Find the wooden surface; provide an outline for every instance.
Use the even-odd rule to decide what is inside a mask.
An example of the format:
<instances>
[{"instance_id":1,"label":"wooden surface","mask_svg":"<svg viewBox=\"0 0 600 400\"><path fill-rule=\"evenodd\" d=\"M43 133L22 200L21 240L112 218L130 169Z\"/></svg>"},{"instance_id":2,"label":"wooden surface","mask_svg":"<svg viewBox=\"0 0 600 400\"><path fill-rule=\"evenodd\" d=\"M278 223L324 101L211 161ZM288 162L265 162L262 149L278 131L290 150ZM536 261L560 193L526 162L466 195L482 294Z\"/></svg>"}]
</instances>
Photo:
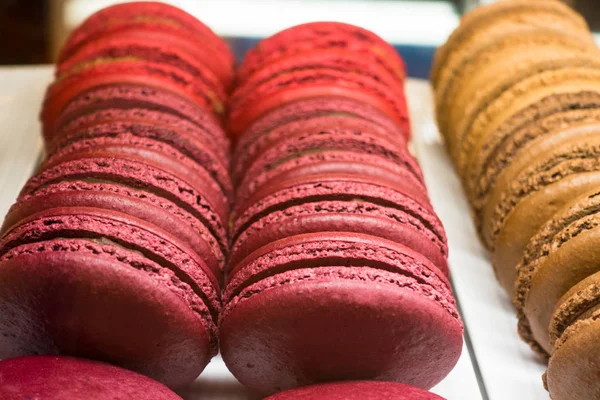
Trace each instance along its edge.
<instances>
[{"instance_id":1,"label":"wooden surface","mask_svg":"<svg viewBox=\"0 0 600 400\"><path fill-rule=\"evenodd\" d=\"M496 283L486 253L478 242L460 186L447 157L433 121L430 90L426 81L408 80L407 91L413 124L413 148L422 165L434 206L447 229L450 245L450 262L454 286L466 327L466 344L459 363L449 376L432 390L450 400L505 400L510 399L547 400L548 396L542 387L540 378L544 368L516 336L516 321L510 303ZM0 216L4 215L28 177L33 172L42 150L38 114L44 91L52 76L52 67L0 68L0 170ZM227 371L221 359L217 356L193 386L181 393L187 399L256 400Z\"/></svg>"}]
</instances>

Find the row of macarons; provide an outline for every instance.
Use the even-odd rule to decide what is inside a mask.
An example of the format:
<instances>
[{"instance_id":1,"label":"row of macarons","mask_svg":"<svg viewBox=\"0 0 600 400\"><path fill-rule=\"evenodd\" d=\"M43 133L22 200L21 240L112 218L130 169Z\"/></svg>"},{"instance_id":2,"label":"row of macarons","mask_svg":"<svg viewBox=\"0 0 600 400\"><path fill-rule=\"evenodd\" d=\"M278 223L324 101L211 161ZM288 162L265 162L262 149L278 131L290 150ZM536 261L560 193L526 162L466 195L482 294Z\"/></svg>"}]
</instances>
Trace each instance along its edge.
<instances>
[{"instance_id":1,"label":"row of macarons","mask_svg":"<svg viewBox=\"0 0 600 400\"><path fill-rule=\"evenodd\" d=\"M48 90L41 114L47 158L25 187L4 221L0 239L0 297L7 311L0 316L2 358L31 354L63 354L105 361L141 373L175 388L194 380L220 348L227 366L242 383L264 395L321 381L372 379L403 382L428 389L444 378L457 362L462 346L462 326L450 285L445 232L429 202L420 168L407 148L410 131L404 92L405 65L390 45L365 29L338 23L314 23L291 28L262 41L235 71L227 45L199 21L180 10L160 3L143 2L110 7L93 15L74 31L59 56L56 79Z\"/></svg>"},{"instance_id":2,"label":"row of macarons","mask_svg":"<svg viewBox=\"0 0 600 400\"><path fill-rule=\"evenodd\" d=\"M550 359L545 382L553 399L595 399L600 390L596 377L599 372L595 361L600 355L598 313L597 309L599 276L597 227L600 184L600 148L598 102L600 98L600 52L582 16L561 2L553 0L539 2L508 0L475 10L464 17L460 26L437 53L432 78L436 93L438 123L474 211L475 221L483 243L492 253L492 260L498 281L514 301L519 318L519 334L538 353Z\"/></svg>"}]
</instances>

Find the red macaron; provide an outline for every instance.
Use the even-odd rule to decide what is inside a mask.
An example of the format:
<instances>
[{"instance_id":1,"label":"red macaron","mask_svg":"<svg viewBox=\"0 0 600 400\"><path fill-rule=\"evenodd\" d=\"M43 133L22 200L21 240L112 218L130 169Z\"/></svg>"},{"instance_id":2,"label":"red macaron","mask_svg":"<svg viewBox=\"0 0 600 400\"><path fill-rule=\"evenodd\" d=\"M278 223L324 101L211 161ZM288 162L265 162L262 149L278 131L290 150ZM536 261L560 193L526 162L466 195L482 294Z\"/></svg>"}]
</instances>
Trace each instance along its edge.
<instances>
[{"instance_id":1,"label":"red macaron","mask_svg":"<svg viewBox=\"0 0 600 400\"><path fill-rule=\"evenodd\" d=\"M228 368L243 384L264 395L304 385L321 382L354 379L371 379L397 381L428 389L446 376L458 360L462 346L462 326L447 278L427 259L415 251L389 240L364 234L322 232L289 237L269 244L257 250L240 263L232 274L224 295L225 305L220 330L221 351Z\"/></svg>"},{"instance_id":2,"label":"red macaron","mask_svg":"<svg viewBox=\"0 0 600 400\"><path fill-rule=\"evenodd\" d=\"M7 400L38 399L49 400L81 399L96 400L123 400L127 399L150 400L181 400L180 397L163 385L142 375L110 365L89 360L66 357L46 356L31 356L0 361L0 398Z\"/></svg>"},{"instance_id":3,"label":"red macaron","mask_svg":"<svg viewBox=\"0 0 600 400\"><path fill-rule=\"evenodd\" d=\"M443 400L443 398L427 391L407 385L392 382L372 381L358 381L354 382L344 382L324 384L304 387L283 392L269 397L264 400L320 400L324 399L331 400Z\"/></svg>"},{"instance_id":4,"label":"red macaron","mask_svg":"<svg viewBox=\"0 0 600 400\"><path fill-rule=\"evenodd\" d=\"M62 48L58 57L58 64L66 62L77 54L85 46L107 38L115 38L119 39L129 37L151 39L156 43L167 43L171 49L182 49L208 67L218 77L224 88L229 88L233 81L234 71L234 56L226 43L209 28L197 19L184 11L164 3L139 1L116 5L105 8L93 14L74 30Z\"/></svg>"}]
</instances>

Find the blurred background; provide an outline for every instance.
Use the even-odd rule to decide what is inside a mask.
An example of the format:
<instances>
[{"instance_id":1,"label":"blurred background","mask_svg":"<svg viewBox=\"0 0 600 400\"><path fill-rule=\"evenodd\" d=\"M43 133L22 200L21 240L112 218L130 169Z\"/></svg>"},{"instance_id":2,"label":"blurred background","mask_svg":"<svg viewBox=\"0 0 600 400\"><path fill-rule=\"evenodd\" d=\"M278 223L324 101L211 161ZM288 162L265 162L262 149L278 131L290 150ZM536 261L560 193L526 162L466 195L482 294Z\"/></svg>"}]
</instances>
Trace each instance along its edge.
<instances>
[{"instance_id":1,"label":"blurred background","mask_svg":"<svg viewBox=\"0 0 600 400\"><path fill-rule=\"evenodd\" d=\"M200 19L219 34L227 38L239 58L260 38L299 23L322 20L333 20L360 25L375 32L396 46L407 62L409 75L416 77L427 77L435 48L440 45L457 25L463 12L479 4L490 3L494 0L246 0L171 0L165 1L186 10ZM0 0L0 65L40 64L52 62L60 46L69 32L89 15L99 9L121 1L115 0ZM583 14L594 31L600 32L600 13L599 0L566 0Z\"/></svg>"}]
</instances>

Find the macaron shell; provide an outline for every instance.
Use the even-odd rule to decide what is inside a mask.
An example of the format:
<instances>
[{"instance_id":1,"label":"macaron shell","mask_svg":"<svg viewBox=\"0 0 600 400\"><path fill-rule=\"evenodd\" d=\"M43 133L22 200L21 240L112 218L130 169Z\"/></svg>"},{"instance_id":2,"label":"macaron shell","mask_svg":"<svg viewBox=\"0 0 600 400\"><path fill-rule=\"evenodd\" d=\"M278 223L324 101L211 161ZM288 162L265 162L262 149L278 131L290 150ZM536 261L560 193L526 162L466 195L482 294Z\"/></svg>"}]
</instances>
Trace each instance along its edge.
<instances>
[{"instance_id":1,"label":"macaron shell","mask_svg":"<svg viewBox=\"0 0 600 400\"><path fill-rule=\"evenodd\" d=\"M573 326L568 339L557 348L550 359L545 377L547 387L553 400L568 400L573 399L590 400L597 399L600 394L597 383L598 370L597 361L600 356L597 344L600 340L600 322L597 312L592 318L582 321L577 326Z\"/></svg>"},{"instance_id":2,"label":"macaron shell","mask_svg":"<svg viewBox=\"0 0 600 400\"><path fill-rule=\"evenodd\" d=\"M534 272L531 276L523 308L523 316L527 318L532 337L539 344L549 353L551 352L549 331L548 331L553 313L560 299L569 289L582 280L598 271L599 267L596 261L598 257L596 245L600 231L596 229L598 216L592 215L583 218L566 227L553 240L554 245L561 244L558 248L539 260L534 267ZM569 260L569 269L564 268L564 260Z\"/></svg>"},{"instance_id":3,"label":"macaron shell","mask_svg":"<svg viewBox=\"0 0 600 400\"><path fill-rule=\"evenodd\" d=\"M272 143L262 154L258 154L254 160L249 164L244 175L247 179L251 179L262 173L277 169L281 164L304 155L319 153L335 150L351 151L368 155L376 155L394 162L413 174L416 179L420 180L422 175L417 163L404 146L397 145L392 141L369 132L349 128L324 126L319 129L307 131L301 131Z\"/></svg>"},{"instance_id":4,"label":"macaron shell","mask_svg":"<svg viewBox=\"0 0 600 400\"><path fill-rule=\"evenodd\" d=\"M533 2L526 0L517 0L506 2L499 2L487 7L480 7L466 14L461 20L461 24L450 36L444 45L439 48L434 57L431 78L434 87L437 91L443 84L447 84L446 80L455 73L471 54L475 53L479 47L484 46L509 32L510 22L515 22L517 26L523 24L545 26L554 25L567 31L578 31L584 34L589 34L587 24L583 18L569 7L558 1ZM481 34L474 36L474 31ZM548 24L551 20L555 24Z\"/></svg>"},{"instance_id":5,"label":"macaron shell","mask_svg":"<svg viewBox=\"0 0 600 400\"><path fill-rule=\"evenodd\" d=\"M506 220L523 199L551 186L563 189L563 202L560 203L561 191L556 189L552 201L547 192L544 201L549 203L547 208L541 208L539 212L547 212L548 218L565 203L582 192L572 183L568 186L561 182L566 178L574 175L587 173L590 183L595 181L594 175L600 168L597 162L597 156L600 151L600 140L592 134L587 140L583 137L558 147L554 151L539 155L536 159L531 160L528 166L517 172L513 179L507 179L505 187L496 187L494 193L495 197L491 196L481 214L481 231L484 242L492 250L498 234L502 229ZM571 191L571 196L564 192L568 187ZM581 185L586 186L587 182L583 181Z\"/></svg>"},{"instance_id":6,"label":"macaron shell","mask_svg":"<svg viewBox=\"0 0 600 400\"><path fill-rule=\"evenodd\" d=\"M216 93L203 83L197 80L193 76L175 68L151 62L132 60L128 58L123 59L100 60L96 62L91 61L69 73L49 87L42 108L41 119L45 127L45 131L51 131L56 128L56 122L63 109L75 96L84 91L100 86L110 84L118 84L127 82L155 87L159 87L174 91L212 112L220 116L224 111L224 98L222 94Z\"/></svg>"},{"instance_id":7,"label":"macaron shell","mask_svg":"<svg viewBox=\"0 0 600 400\"><path fill-rule=\"evenodd\" d=\"M99 156L66 161L41 171L27 182L20 195L19 199L45 185L62 181L73 181L91 179L98 179L103 182L129 185L135 188L148 191L157 195L168 199L190 213L201 221L218 240L222 249L226 251L228 241L226 229L220 221L218 216L203 196L183 181L174 176L148 164L147 160L143 163L130 159L120 159L113 154L111 157Z\"/></svg>"},{"instance_id":8,"label":"macaron shell","mask_svg":"<svg viewBox=\"0 0 600 400\"><path fill-rule=\"evenodd\" d=\"M332 111L332 115L322 115L316 114L303 119L282 122L279 126L265 132L252 141L242 139L235 153L235 163L232 174L237 182L246 175L246 171L255 160L267 151L273 151L272 148L277 145L282 145L292 138L302 134L307 135L312 132L317 132L330 130L335 131L354 131L359 140L362 134L379 139L372 139L387 145L397 152L399 148L404 149L406 144L397 129L388 130L374 122L355 115L346 114L342 111L336 113Z\"/></svg>"},{"instance_id":9,"label":"macaron shell","mask_svg":"<svg viewBox=\"0 0 600 400\"><path fill-rule=\"evenodd\" d=\"M201 162L183 153L169 143L160 140L162 136L153 137L149 135L135 135L127 132L109 131L104 135L99 135L74 141L68 145L56 150L46 161L44 167L55 165L65 160L84 155L107 153L112 153L116 156L129 156L133 159L140 159L172 173L187 181L210 199L215 208L220 209L222 216L226 217L226 212L223 208L233 196L233 187L228 175L227 166L220 161L217 155L209 151L193 152L203 161Z\"/></svg>"},{"instance_id":10,"label":"macaron shell","mask_svg":"<svg viewBox=\"0 0 600 400\"><path fill-rule=\"evenodd\" d=\"M48 209L60 207L92 207L118 211L149 222L179 238L191 247L206 263L217 277L224 268L225 264L225 257L217 241L199 221L188 212L178 207L168 200L148 192L140 191L119 185L100 183L91 184L79 181L80 182L66 182L51 184L25 197L12 206L4 220L0 234L4 233L21 220L34 214Z\"/></svg>"},{"instance_id":11,"label":"macaron shell","mask_svg":"<svg viewBox=\"0 0 600 400\"><path fill-rule=\"evenodd\" d=\"M240 301L230 302L225 311L221 326L221 351L228 367L238 380L251 389L263 394L269 394L297 386L326 381L354 379L370 379L398 381L425 388L432 387L450 371L458 359L462 342L462 327L458 320L429 298L402 286L402 275L367 268L325 267L316 269L298 270L273 276L247 288L240 296ZM347 333L339 336L340 329Z\"/></svg>"},{"instance_id":12,"label":"macaron shell","mask_svg":"<svg viewBox=\"0 0 600 400\"><path fill-rule=\"evenodd\" d=\"M560 140L564 137L583 135L594 129L595 124L600 121L600 110L593 101L589 102L580 102L575 99L573 103L565 101L560 103L562 107L547 115L543 115L511 133L509 137L503 137L496 140L490 138L480 151L480 157L471 166L471 179L476 180L473 184L473 193L472 200L473 207L477 210L481 209L502 170L527 149L536 147L530 143L537 142ZM597 100L600 102L600 95ZM495 142L492 146L491 142Z\"/></svg>"},{"instance_id":13,"label":"macaron shell","mask_svg":"<svg viewBox=\"0 0 600 400\"><path fill-rule=\"evenodd\" d=\"M269 142L285 135L287 129L297 126L302 127L305 122L309 126L314 118L337 116L351 117L363 119L378 125L385 132L390 132L390 139L398 138L399 143L406 142L401 137L405 135L393 121L374 106L359 101L337 96L328 96L303 99L287 104L282 104L277 108L269 112L255 121L240 138L235 148L234 159L242 161L247 153L253 154L252 146L264 146Z\"/></svg>"},{"instance_id":14,"label":"macaron shell","mask_svg":"<svg viewBox=\"0 0 600 400\"><path fill-rule=\"evenodd\" d=\"M2 337L0 341L0 355L5 358L35 354L64 354L96 359L139 372L170 386L176 386L190 382L202 371L213 354L210 344L210 335L204 323L175 290L169 278L143 268L150 267L156 271L156 265L135 253L108 245L99 245L75 239L62 239L17 247L0 259L0 300L5 311L0 314Z\"/></svg>"},{"instance_id":15,"label":"macaron shell","mask_svg":"<svg viewBox=\"0 0 600 400\"><path fill-rule=\"evenodd\" d=\"M93 114L103 110L119 109L124 110L141 109L159 112L172 115L176 118L186 120L196 125L198 129L205 131L207 136L212 137L219 143L219 147L228 148L230 144L226 135L213 113L203 108L175 91L170 91L166 88L135 84L131 82L107 86L102 86L82 91L75 96L65 107L58 119L56 125L56 130L60 130L74 122L78 120L85 124L88 120L93 119ZM54 131L43 131L48 142L52 141Z\"/></svg>"},{"instance_id":16,"label":"macaron shell","mask_svg":"<svg viewBox=\"0 0 600 400\"><path fill-rule=\"evenodd\" d=\"M318 232L353 232L381 237L404 245L420 253L427 258L447 276L449 275L447 260L447 245L416 217L407 212L403 212L396 208L380 206L374 202L356 200L354 201L329 201L307 202L278 211L272 212L268 215L257 220L241 232L237 237L232 249L231 265L234 266L257 249L277 240L296 235Z\"/></svg>"},{"instance_id":17,"label":"macaron shell","mask_svg":"<svg viewBox=\"0 0 600 400\"><path fill-rule=\"evenodd\" d=\"M80 139L91 138L98 136L114 136L119 133L129 133L136 136L145 137L158 140L170 145L202 165L215 162L229 168L230 162L229 146L228 142L221 140L218 133L200 129L191 122L166 113L136 108L138 109L105 109L79 117L57 130L56 139L46 145L46 149L50 154ZM213 161L216 157L218 161Z\"/></svg>"},{"instance_id":18,"label":"macaron shell","mask_svg":"<svg viewBox=\"0 0 600 400\"><path fill-rule=\"evenodd\" d=\"M427 391L407 385L389 382L375 381L359 381L355 382L350 382L330 383L299 388L277 394L270 397L265 400L319 400L323 399L336 400L444 400L441 397Z\"/></svg>"},{"instance_id":19,"label":"macaron shell","mask_svg":"<svg viewBox=\"0 0 600 400\"><path fill-rule=\"evenodd\" d=\"M357 26L336 22L313 22L292 27L282 31L260 42L258 46L250 50L246 56L238 72L238 78L240 82L245 82L257 69L290 55L307 52L317 49L331 50L337 48L350 50L354 54L358 54L366 58L370 58L376 63L387 69L391 74L402 80L406 75L406 68L404 63L392 46L373 33Z\"/></svg>"},{"instance_id":20,"label":"macaron shell","mask_svg":"<svg viewBox=\"0 0 600 400\"><path fill-rule=\"evenodd\" d=\"M542 71L559 70L568 67L582 67L595 66L600 68L600 55L585 49L579 49L571 44L561 44L562 48L552 42L552 46L537 44L533 46L527 46L519 47L512 53L513 57L507 55L503 57L506 64L500 63L492 68L483 68L489 75L481 76L481 80L472 79L470 87L463 88L454 103L455 105L462 104L462 107L455 106L454 111L449 118L449 126L453 126L456 133L464 132L474 121L480 113L485 111L488 105L521 81ZM480 157L480 147L476 147L469 155L465 169L467 173L474 168L472 163ZM512 70L508 78L502 79L496 77L502 76L502 72L510 68L515 69L514 65L519 65L520 69ZM524 53L536 62L521 60L517 57L524 57ZM490 60L495 60L502 55L494 54ZM484 143L488 143L487 136Z\"/></svg>"},{"instance_id":21,"label":"macaron shell","mask_svg":"<svg viewBox=\"0 0 600 400\"><path fill-rule=\"evenodd\" d=\"M26 357L14 358L0 362L0 381L4 382L0 390L0 397L6 400L17 400L26 398L51 400L83 398L93 400L136 398L140 400L182 400L176 394L161 384L142 375L107 364L77 358L50 356L32 356Z\"/></svg>"},{"instance_id":22,"label":"macaron shell","mask_svg":"<svg viewBox=\"0 0 600 400\"><path fill-rule=\"evenodd\" d=\"M547 190L542 189L541 194L531 194L531 198L525 197L511 212L515 215L508 215L493 244L492 261L499 281L509 294L514 298L514 283L517 277L516 267L522 256L530 239L557 210L576 195L594 187L598 182L597 173L583 173L581 177L575 176L551 185ZM579 135L572 131L568 134L556 137L545 137L532 141L513 162L502 173L495 185L495 190L484 210L489 210L497 204L500 198L511 191L501 189L510 187L511 183L517 180L517 171L524 170L530 164L542 157L557 153L561 147L572 146L576 141L592 143L597 138L600 131L600 125L586 127ZM526 215L530 215L526 220L522 219ZM535 213L529 214L536 209Z\"/></svg>"},{"instance_id":23,"label":"macaron shell","mask_svg":"<svg viewBox=\"0 0 600 400\"><path fill-rule=\"evenodd\" d=\"M406 204L411 204L410 208L426 222L425 224L433 229L439 237L445 241L445 234L442 226L432 209L430 204L417 201L411 194L411 190L401 185L396 185L392 182L374 178L350 174L324 174L320 175L316 174L281 181L266 185L252 196L245 204L241 204L234 212L234 223L231 231L235 235L255 217L276 209L292 199L307 199L315 200L334 196L343 192L347 196L366 194L372 199L382 199L384 204L403 204L402 208L406 207Z\"/></svg>"},{"instance_id":24,"label":"macaron shell","mask_svg":"<svg viewBox=\"0 0 600 400\"><path fill-rule=\"evenodd\" d=\"M477 115L476 111L484 109L487 103L478 102L478 96L486 96L485 86L490 83L501 83L506 79L510 79L505 85L505 91L525 78L538 72L569 66L569 52L580 55L575 60L574 65L586 65L600 54L594 44L590 41L589 34L570 34L551 26L522 25L509 35L503 35L474 54L452 79L452 85L445 91L436 91L436 105L440 112L439 124L441 129L448 132L447 136L460 140L460 136ZM541 63L544 57L556 58L557 53L561 56L555 63L555 68L531 68L532 64ZM492 100L498 97L500 93L490 93L487 99ZM545 48L551 48L547 55L540 51ZM462 114L460 105L464 106L466 112Z\"/></svg>"},{"instance_id":25,"label":"macaron shell","mask_svg":"<svg viewBox=\"0 0 600 400\"><path fill-rule=\"evenodd\" d=\"M596 273L587 277L575 285L561 297L554 311L549 329L551 346L555 349L563 344L568 339L569 333L563 339L563 334L572 326L578 325L583 321L589 318L597 313L600 277L600 273Z\"/></svg>"},{"instance_id":26,"label":"macaron shell","mask_svg":"<svg viewBox=\"0 0 600 400\"><path fill-rule=\"evenodd\" d=\"M276 167L257 175L251 179L247 178L239 184L236 194L236 201L243 204L258 190L273 181L306 175L321 174L356 174L381 178L385 180L403 182L407 188L414 189L410 191L416 199L425 203L430 203L424 183L406 168L379 156L370 155L347 151L325 151L308 154L283 162Z\"/></svg>"},{"instance_id":27,"label":"macaron shell","mask_svg":"<svg viewBox=\"0 0 600 400\"><path fill-rule=\"evenodd\" d=\"M348 72L322 68L321 69L301 70L279 75L262 85L260 90L253 91L252 95L239 99L233 94L230 104L231 109L228 122L229 131L236 137L245 131L254 121L274 108L283 104L303 99L324 96L334 96L345 97L370 104L388 115L405 132L410 132L406 103L394 96L389 96L389 91L383 86L376 85L373 80Z\"/></svg>"},{"instance_id":28,"label":"macaron shell","mask_svg":"<svg viewBox=\"0 0 600 400\"><path fill-rule=\"evenodd\" d=\"M210 319L206 308L207 306L214 320L217 316L220 310L219 276L213 271L183 242L169 233L145 221L117 211L95 208L78 206L74 207L60 207L44 210L25 218L5 232L0 240L0 254L3 254L20 245L32 243L49 239L66 237L85 238L102 242L104 239L131 250L139 252L170 270L182 281L191 287L199 298L203 298L206 307L201 307L206 317Z\"/></svg>"},{"instance_id":29,"label":"macaron shell","mask_svg":"<svg viewBox=\"0 0 600 400\"><path fill-rule=\"evenodd\" d=\"M204 57L203 62L210 66L214 73L218 75L226 88L232 83L234 73L233 69L235 57L225 42L216 35L205 25L189 14L175 7L160 2L134 2L107 7L93 14L75 29L69 36L58 55L58 62L62 63L67 60L84 45L101 37L113 34L120 35L133 30L155 32L170 35L173 41L180 43L187 40L191 43L186 47L191 47L193 43L203 43L203 47L212 50L212 59Z\"/></svg>"},{"instance_id":30,"label":"macaron shell","mask_svg":"<svg viewBox=\"0 0 600 400\"><path fill-rule=\"evenodd\" d=\"M510 126L519 125L524 118L531 118L523 111L548 97L566 94L584 92L600 92L600 85L596 85L600 78L600 69L589 67L573 67L552 71L545 71L524 80L502 95L492 103L488 105L484 111L479 114L470 127L457 135L460 145L456 152L455 157L459 172L463 175L468 161L490 134L498 130L503 130Z\"/></svg>"}]
</instances>

